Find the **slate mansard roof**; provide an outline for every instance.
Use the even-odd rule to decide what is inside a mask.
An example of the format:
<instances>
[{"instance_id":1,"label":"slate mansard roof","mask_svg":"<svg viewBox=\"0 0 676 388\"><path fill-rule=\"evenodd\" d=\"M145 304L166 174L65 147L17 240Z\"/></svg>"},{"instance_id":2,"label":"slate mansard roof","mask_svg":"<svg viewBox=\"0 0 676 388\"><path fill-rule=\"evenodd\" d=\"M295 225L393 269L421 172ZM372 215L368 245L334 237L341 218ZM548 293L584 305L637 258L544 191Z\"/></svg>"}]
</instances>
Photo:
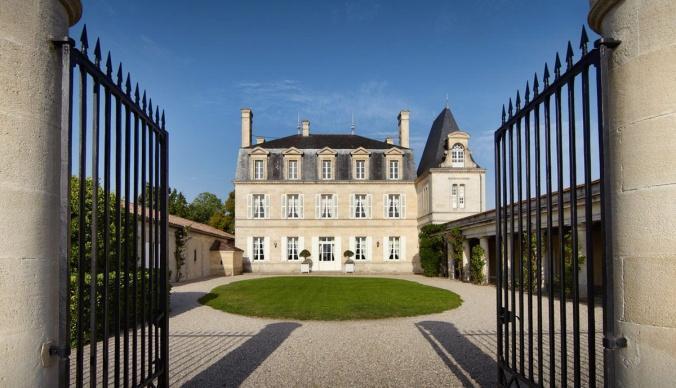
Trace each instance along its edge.
<instances>
[{"instance_id":1,"label":"slate mansard roof","mask_svg":"<svg viewBox=\"0 0 676 388\"><path fill-rule=\"evenodd\" d=\"M318 181L317 153L327 146L336 152L336 158L335 181L352 180L352 171L351 152L358 148L362 147L370 152L369 163L369 181L386 180L385 152L393 148L401 150L403 154L403 180L415 180L415 162L413 153L410 149L357 135L323 134L312 134L308 136L294 135L285 137L239 149L237 169L235 179L237 181L251 181L249 165L250 151L259 147L269 151L267 167L267 181L284 181L283 172L284 151L293 147L303 152L301 171L301 181Z\"/></svg>"}]
</instances>

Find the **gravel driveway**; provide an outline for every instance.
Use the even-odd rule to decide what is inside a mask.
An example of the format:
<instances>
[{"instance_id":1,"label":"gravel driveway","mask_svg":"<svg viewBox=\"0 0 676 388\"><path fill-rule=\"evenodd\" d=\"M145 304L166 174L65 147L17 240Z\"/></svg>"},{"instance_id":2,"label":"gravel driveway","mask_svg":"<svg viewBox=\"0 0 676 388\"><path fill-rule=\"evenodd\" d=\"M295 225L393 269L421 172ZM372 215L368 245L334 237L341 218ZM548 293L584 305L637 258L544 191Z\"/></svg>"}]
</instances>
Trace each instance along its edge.
<instances>
[{"instance_id":1,"label":"gravel driveway","mask_svg":"<svg viewBox=\"0 0 676 388\"><path fill-rule=\"evenodd\" d=\"M410 280L454 291L465 301L460 308L443 313L414 317L364 321L323 322L319 321L285 321L245 317L226 313L198 304L197 299L218 285L263 276L248 274L229 278L217 278L173 287L172 293L172 315L170 321L170 378L173 386L201 387L250 386L495 386L495 289L443 279L431 279L416 275L382 276Z\"/></svg>"}]
</instances>

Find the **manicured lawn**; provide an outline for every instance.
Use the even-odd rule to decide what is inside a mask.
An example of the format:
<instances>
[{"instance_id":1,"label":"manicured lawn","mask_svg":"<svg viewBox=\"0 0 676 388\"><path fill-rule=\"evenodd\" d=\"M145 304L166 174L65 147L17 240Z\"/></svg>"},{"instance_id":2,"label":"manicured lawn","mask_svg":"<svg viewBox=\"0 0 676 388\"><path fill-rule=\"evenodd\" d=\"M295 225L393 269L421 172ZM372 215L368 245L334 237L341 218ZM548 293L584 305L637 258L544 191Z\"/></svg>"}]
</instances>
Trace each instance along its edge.
<instances>
[{"instance_id":1,"label":"manicured lawn","mask_svg":"<svg viewBox=\"0 0 676 388\"><path fill-rule=\"evenodd\" d=\"M240 281L214 288L210 293L200 298L200 303L227 312L250 316L305 320L348 320L411 316L441 312L458 307L463 302L458 295L449 291L409 281L394 279L351 277L299 277L274 277Z\"/></svg>"}]
</instances>

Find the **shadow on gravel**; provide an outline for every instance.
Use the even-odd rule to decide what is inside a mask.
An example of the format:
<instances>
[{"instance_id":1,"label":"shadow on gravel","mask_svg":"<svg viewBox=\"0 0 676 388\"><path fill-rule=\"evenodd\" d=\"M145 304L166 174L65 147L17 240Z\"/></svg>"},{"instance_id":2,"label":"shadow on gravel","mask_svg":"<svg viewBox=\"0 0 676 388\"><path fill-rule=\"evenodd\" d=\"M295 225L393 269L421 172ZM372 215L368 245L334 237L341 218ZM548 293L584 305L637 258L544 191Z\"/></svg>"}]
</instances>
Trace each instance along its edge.
<instances>
[{"instance_id":1,"label":"shadow on gravel","mask_svg":"<svg viewBox=\"0 0 676 388\"><path fill-rule=\"evenodd\" d=\"M207 294L203 292L188 292L172 291L170 295L170 317L175 317L192 309L201 306L201 305L198 301L199 298L203 297Z\"/></svg>"},{"instance_id":2,"label":"shadow on gravel","mask_svg":"<svg viewBox=\"0 0 676 388\"><path fill-rule=\"evenodd\" d=\"M463 386L473 386L477 383L481 386L496 386L496 361L468 338L468 334L460 332L452 323L439 321L423 321L415 324L420 332L451 371L461 382Z\"/></svg>"},{"instance_id":3,"label":"shadow on gravel","mask_svg":"<svg viewBox=\"0 0 676 388\"><path fill-rule=\"evenodd\" d=\"M267 357L279 347L294 330L302 325L294 322L271 323L241 345L228 353L222 358L201 372L183 385L185 387L235 387L240 385L264 362Z\"/></svg>"}]
</instances>

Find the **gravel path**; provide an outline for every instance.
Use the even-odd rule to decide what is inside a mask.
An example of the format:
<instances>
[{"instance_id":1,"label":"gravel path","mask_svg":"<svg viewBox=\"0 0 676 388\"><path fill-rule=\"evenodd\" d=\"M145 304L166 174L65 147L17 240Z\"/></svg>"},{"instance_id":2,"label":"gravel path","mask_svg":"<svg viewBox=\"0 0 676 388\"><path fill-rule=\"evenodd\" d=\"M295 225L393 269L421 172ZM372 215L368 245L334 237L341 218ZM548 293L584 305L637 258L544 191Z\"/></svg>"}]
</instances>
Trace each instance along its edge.
<instances>
[{"instance_id":1,"label":"gravel path","mask_svg":"<svg viewBox=\"0 0 676 388\"><path fill-rule=\"evenodd\" d=\"M386 276L414 281L451 290L462 296L464 302L461 307L447 312L416 317L363 321L323 322L317 321L284 321L247 317L225 313L199 304L196 299L217 285L263 276L249 274L232 278L216 278L174 287L172 291L172 316L170 322L170 366L172 386L202 387L245 386L464 386L472 385L494 386L496 381L495 361L495 288L482 287L444 279L431 279L413 275Z\"/></svg>"}]
</instances>

